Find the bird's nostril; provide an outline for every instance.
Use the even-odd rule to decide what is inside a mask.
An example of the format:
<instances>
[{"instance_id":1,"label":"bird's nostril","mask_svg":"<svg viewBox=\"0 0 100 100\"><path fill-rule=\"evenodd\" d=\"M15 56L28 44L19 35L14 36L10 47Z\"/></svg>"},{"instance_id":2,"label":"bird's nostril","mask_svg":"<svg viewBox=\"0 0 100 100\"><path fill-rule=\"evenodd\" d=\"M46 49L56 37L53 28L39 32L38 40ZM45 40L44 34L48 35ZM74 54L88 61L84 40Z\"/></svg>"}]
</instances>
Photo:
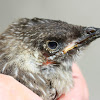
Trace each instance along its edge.
<instances>
[{"instance_id":1,"label":"bird's nostril","mask_svg":"<svg viewBox=\"0 0 100 100\"><path fill-rule=\"evenodd\" d=\"M87 28L86 31L87 34L90 34L96 32L96 29L94 28Z\"/></svg>"}]
</instances>

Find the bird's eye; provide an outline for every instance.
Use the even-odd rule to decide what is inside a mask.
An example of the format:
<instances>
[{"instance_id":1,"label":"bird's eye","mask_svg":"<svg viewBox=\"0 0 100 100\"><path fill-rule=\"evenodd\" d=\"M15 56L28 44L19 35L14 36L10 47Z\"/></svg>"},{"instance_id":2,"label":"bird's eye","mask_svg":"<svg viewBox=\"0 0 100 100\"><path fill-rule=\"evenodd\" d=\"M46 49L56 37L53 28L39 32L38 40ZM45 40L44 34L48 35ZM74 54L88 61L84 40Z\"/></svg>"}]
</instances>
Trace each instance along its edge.
<instances>
[{"instance_id":1,"label":"bird's eye","mask_svg":"<svg viewBox=\"0 0 100 100\"><path fill-rule=\"evenodd\" d=\"M48 41L48 47L53 50L54 49L56 49L58 44L56 41Z\"/></svg>"}]
</instances>

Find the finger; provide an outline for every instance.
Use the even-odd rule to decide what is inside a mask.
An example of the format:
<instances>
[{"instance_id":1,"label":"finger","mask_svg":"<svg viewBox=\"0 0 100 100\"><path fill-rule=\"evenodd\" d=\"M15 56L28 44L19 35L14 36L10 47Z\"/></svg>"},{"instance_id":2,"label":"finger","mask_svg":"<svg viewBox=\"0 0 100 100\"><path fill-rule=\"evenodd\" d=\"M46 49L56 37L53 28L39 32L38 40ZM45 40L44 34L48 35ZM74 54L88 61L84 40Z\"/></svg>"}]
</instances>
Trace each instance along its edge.
<instances>
[{"instance_id":1,"label":"finger","mask_svg":"<svg viewBox=\"0 0 100 100\"><path fill-rule=\"evenodd\" d=\"M1 74L0 75L0 100L43 100L39 97L26 87L17 81L13 78L9 76Z\"/></svg>"}]
</instances>

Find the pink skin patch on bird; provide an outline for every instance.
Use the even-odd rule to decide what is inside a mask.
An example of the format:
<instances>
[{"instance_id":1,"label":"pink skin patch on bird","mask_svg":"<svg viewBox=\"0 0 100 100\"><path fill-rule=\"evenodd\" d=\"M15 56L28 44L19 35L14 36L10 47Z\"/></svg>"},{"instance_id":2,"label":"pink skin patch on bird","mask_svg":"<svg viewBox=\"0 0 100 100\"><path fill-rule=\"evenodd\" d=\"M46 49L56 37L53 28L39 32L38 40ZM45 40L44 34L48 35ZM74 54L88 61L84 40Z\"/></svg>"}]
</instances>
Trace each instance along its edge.
<instances>
[{"instance_id":1,"label":"pink skin patch on bird","mask_svg":"<svg viewBox=\"0 0 100 100\"><path fill-rule=\"evenodd\" d=\"M42 64L45 65L53 64L53 62L47 59L47 61Z\"/></svg>"}]
</instances>

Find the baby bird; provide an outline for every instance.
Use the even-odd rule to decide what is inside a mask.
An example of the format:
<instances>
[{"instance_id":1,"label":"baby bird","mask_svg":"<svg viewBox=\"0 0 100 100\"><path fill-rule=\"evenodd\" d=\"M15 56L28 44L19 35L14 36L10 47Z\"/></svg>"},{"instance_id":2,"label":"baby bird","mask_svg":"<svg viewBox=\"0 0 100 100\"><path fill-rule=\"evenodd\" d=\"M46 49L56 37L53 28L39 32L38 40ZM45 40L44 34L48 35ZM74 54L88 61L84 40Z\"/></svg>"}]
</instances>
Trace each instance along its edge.
<instances>
[{"instance_id":1,"label":"baby bird","mask_svg":"<svg viewBox=\"0 0 100 100\"><path fill-rule=\"evenodd\" d=\"M23 84L34 92L38 95L44 100L56 100L63 94L67 93L73 86L74 85L72 75L72 63L77 60L76 59L80 52L91 43L95 39L100 37L100 29L98 28L90 27L86 27L69 24L65 22L57 20L44 19L36 18L30 19L26 18L22 18L17 21L12 23L1 35L0 33L0 73L12 76L13 77L21 83Z\"/></svg>"}]
</instances>

